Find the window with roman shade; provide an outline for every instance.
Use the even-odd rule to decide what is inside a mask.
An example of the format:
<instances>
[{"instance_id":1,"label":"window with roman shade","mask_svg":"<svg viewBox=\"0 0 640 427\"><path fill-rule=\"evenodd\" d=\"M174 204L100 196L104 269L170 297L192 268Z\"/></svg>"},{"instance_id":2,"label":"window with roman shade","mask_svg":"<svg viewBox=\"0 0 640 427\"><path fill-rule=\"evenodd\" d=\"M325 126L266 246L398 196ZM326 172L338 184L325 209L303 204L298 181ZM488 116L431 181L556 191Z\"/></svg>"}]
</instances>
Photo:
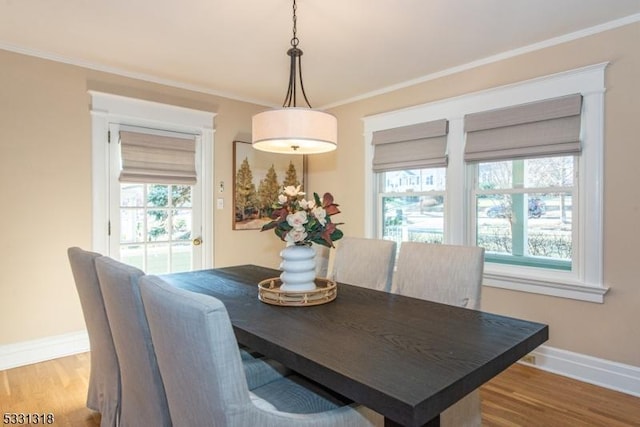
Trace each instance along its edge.
<instances>
[{"instance_id":1,"label":"window with roman shade","mask_svg":"<svg viewBox=\"0 0 640 427\"><path fill-rule=\"evenodd\" d=\"M372 167L374 172L381 172L408 169L415 169L431 167L445 167L447 163L446 149L448 128L448 123L446 119L434 121L373 132L372 141L374 152Z\"/></svg>"},{"instance_id":2,"label":"window with roman shade","mask_svg":"<svg viewBox=\"0 0 640 427\"><path fill-rule=\"evenodd\" d=\"M122 169L119 178L121 182L194 185L197 181L197 177L195 161L195 153L196 147L194 135L176 136L169 136L129 131L120 131L120 142Z\"/></svg>"},{"instance_id":3,"label":"window with roman shade","mask_svg":"<svg viewBox=\"0 0 640 427\"><path fill-rule=\"evenodd\" d=\"M602 63L564 72L375 115L364 118L365 155L378 161L371 164L365 182L365 199L371 210L365 217L371 235L396 241L399 247L405 241L481 246L485 248L485 263L483 285L602 303L608 288L603 279L602 218L605 68L608 64ZM446 139L446 167L414 168L384 171L379 148L415 138L393 138L393 142L385 144L401 126L419 121L421 117L448 119ZM443 233L439 241L435 232Z\"/></svg>"},{"instance_id":4,"label":"window with roman shade","mask_svg":"<svg viewBox=\"0 0 640 427\"><path fill-rule=\"evenodd\" d=\"M465 161L470 162L489 161L507 159L530 158L544 156L573 155L581 152L580 136L582 97L579 93L510 107L465 115L464 121L465 131L467 135L464 156Z\"/></svg>"}]
</instances>

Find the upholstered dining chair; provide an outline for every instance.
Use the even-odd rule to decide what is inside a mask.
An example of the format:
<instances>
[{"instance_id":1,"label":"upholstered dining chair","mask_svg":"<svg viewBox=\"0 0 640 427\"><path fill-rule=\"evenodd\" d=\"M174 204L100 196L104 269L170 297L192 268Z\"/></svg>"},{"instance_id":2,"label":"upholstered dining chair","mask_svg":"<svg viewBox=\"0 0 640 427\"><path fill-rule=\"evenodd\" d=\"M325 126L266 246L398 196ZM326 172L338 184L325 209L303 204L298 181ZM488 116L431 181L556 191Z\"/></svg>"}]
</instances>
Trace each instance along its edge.
<instances>
[{"instance_id":1,"label":"upholstered dining chair","mask_svg":"<svg viewBox=\"0 0 640 427\"><path fill-rule=\"evenodd\" d=\"M250 391L247 386L230 320L222 302L213 297L175 288L155 276L145 276L141 281L141 291L160 370L165 384L169 407L174 427L212 425L226 427L355 427L371 425L354 406L341 404L338 400L295 374L269 383Z\"/></svg>"},{"instance_id":2,"label":"upholstered dining chair","mask_svg":"<svg viewBox=\"0 0 640 427\"><path fill-rule=\"evenodd\" d=\"M70 247L67 252L70 264L80 301L90 343L90 373L86 407L101 413L101 427L116 427L120 390L120 384L119 367L113 340L107 317L102 293L100 288L96 271L95 261L101 254L84 250L78 247Z\"/></svg>"},{"instance_id":3,"label":"upholstered dining chair","mask_svg":"<svg viewBox=\"0 0 640 427\"><path fill-rule=\"evenodd\" d=\"M339 282L385 291L389 291L391 286L396 254L396 243L388 240L351 237L345 237L338 241L335 253L330 263L331 278Z\"/></svg>"},{"instance_id":4,"label":"upholstered dining chair","mask_svg":"<svg viewBox=\"0 0 640 427\"><path fill-rule=\"evenodd\" d=\"M432 244L413 242L403 242L400 248L392 291L394 293L475 310L479 310L481 302L481 288L484 265L484 248L473 246L467 246ZM441 425L453 427L469 427L481 425L481 415L479 391L475 390L464 398L441 413Z\"/></svg>"},{"instance_id":5,"label":"upholstered dining chair","mask_svg":"<svg viewBox=\"0 0 640 427\"><path fill-rule=\"evenodd\" d=\"M329 264L329 260L331 253L331 249L323 245L313 243L312 246L316 253L315 259L316 263L316 267L315 271L316 273L316 277L325 278L329 276L328 268Z\"/></svg>"},{"instance_id":6,"label":"upholstered dining chair","mask_svg":"<svg viewBox=\"0 0 640 427\"><path fill-rule=\"evenodd\" d=\"M120 368L121 394L119 421L120 427L151 425L160 427L171 425L163 382L160 374L148 324L144 311L138 282L145 272L106 256L96 260L96 269L103 296ZM236 345L236 351L240 354L248 388L253 389L280 378L290 371L275 361L254 357L246 351L240 351Z\"/></svg>"},{"instance_id":7,"label":"upholstered dining chair","mask_svg":"<svg viewBox=\"0 0 640 427\"><path fill-rule=\"evenodd\" d=\"M148 325L144 312L138 284L139 279L144 276L144 271L105 256L96 260L96 268L105 303L106 310L120 367L121 385L121 397L119 427L133 427L145 425L161 426L172 426L163 384L152 343Z\"/></svg>"}]
</instances>

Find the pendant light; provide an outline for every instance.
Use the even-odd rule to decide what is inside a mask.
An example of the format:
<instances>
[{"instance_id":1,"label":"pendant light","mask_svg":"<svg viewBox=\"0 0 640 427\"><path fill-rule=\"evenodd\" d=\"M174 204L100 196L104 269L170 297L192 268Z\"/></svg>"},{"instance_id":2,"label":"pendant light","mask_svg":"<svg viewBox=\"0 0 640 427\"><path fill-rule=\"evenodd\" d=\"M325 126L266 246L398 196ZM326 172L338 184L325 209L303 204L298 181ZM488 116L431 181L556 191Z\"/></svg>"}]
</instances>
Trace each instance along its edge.
<instances>
[{"instance_id":1,"label":"pendant light","mask_svg":"<svg viewBox=\"0 0 640 427\"><path fill-rule=\"evenodd\" d=\"M312 109L305 92L302 77L301 62L302 50L298 48L299 40L296 35L296 8L296 1L293 0L293 36L291 40L291 48L286 52L290 59L290 71L288 89L282 108L265 111L254 115L252 119L252 144L255 149L268 152L292 154L312 154L328 152L337 149L337 121L336 117L328 113ZM307 107L296 107L298 82Z\"/></svg>"}]
</instances>

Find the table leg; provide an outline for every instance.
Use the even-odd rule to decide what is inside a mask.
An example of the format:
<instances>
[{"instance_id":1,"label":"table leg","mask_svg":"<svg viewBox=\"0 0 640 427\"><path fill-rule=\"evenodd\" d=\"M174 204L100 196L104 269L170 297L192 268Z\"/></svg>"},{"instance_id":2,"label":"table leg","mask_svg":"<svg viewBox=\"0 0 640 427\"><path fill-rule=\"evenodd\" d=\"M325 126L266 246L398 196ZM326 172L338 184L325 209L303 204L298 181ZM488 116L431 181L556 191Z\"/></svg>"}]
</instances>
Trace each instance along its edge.
<instances>
[{"instance_id":1,"label":"table leg","mask_svg":"<svg viewBox=\"0 0 640 427\"><path fill-rule=\"evenodd\" d=\"M423 425L423 427L439 427L440 425L440 417L438 414L437 416L430 420L430 421ZM396 422L385 417L384 422L384 427L402 427L402 425L397 423Z\"/></svg>"}]
</instances>

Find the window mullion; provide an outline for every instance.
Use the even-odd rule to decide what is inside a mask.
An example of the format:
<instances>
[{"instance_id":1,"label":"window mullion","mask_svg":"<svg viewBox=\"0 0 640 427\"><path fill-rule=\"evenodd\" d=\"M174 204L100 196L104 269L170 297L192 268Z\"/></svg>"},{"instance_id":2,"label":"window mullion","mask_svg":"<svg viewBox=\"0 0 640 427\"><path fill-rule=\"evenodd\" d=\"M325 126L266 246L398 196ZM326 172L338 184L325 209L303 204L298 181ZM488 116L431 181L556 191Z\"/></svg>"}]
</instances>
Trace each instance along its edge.
<instances>
[{"instance_id":1,"label":"window mullion","mask_svg":"<svg viewBox=\"0 0 640 427\"><path fill-rule=\"evenodd\" d=\"M464 153L464 125L463 116L449 118L449 131L447 143L447 154L448 160L446 180L446 198L444 224L444 242L450 244L465 244L468 231L466 226L468 217L467 213L467 205L465 197L466 192L460 190L467 188L465 187L465 164L463 159Z\"/></svg>"}]
</instances>

